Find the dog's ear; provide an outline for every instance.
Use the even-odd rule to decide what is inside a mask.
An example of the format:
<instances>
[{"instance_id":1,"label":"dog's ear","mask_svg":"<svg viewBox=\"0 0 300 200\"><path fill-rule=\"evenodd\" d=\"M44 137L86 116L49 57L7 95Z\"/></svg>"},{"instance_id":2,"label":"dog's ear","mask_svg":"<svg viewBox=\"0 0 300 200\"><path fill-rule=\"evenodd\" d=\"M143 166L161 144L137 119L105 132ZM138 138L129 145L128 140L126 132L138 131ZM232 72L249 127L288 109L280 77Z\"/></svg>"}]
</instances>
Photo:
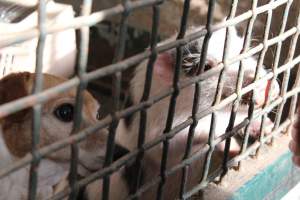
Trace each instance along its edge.
<instances>
[{"instance_id":1,"label":"dog's ear","mask_svg":"<svg viewBox=\"0 0 300 200\"><path fill-rule=\"evenodd\" d=\"M23 72L21 73L14 73L7 76L6 76L0 80L0 105L13 101L26 96L30 94L32 87L33 74L32 74L28 72ZM15 123L21 121L25 116L30 109L26 109L19 112L12 114L5 118L5 122ZM0 120L3 121L3 119Z\"/></svg>"},{"instance_id":2,"label":"dog's ear","mask_svg":"<svg viewBox=\"0 0 300 200\"><path fill-rule=\"evenodd\" d=\"M154 64L154 74L162 80L164 84L170 85L172 84L174 69L174 64L175 62L173 56L168 52L164 52L166 53L159 54Z\"/></svg>"}]
</instances>

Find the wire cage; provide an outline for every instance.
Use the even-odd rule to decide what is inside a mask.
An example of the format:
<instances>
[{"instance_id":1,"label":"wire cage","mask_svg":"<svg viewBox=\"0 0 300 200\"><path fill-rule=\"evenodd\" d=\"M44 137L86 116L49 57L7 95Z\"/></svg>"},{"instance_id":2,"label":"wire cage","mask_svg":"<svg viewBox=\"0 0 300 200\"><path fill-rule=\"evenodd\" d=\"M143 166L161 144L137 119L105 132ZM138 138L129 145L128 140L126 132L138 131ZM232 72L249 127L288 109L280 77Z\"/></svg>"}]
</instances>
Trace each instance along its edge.
<instances>
[{"instance_id":1,"label":"wire cage","mask_svg":"<svg viewBox=\"0 0 300 200\"><path fill-rule=\"evenodd\" d=\"M142 185L133 184L133 192L125 199L137 199L142 197L142 193L154 185L158 186L157 195L157 200L163 197L165 183L168 176L176 171L181 170L183 175L180 183L181 191L178 198L185 199L192 197L218 176L223 176L236 162L241 163L246 157L260 149L262 145L283 131L288 132L294 119L297 101L297 95L300 89L299 85L300 73L298 69L300 57L296 54L300 31L300 17L298 12L295 26L287 28L290 9L296 2L292 0L271 0L260 6L257 0L252 0L250 9L238 15L237 11L239 0L228 1L230 10L226 20L218 23L213 23L214 12L217 1L209 0L205 28L187 34L190 6L191 0L184 0L179 30L175 41L170 41L158 46L160 16L161 12L160 7L167 1L161 0L152 0L136 1L124 0L119 4L107 9L92 12L93 0L85 0L80 3L80 15L69 21L53 24L45 23L46 8L47 0L38 0L36 4L38 12L38 26L21 32L14 32L0 37L0 49L37 37L38 41L36 56L35 80L32 94L0 106L0 119L27 108L33 108L32 145L32 152L8 167L0 169L0 180L19 169L30 165L30 173L28 199L37 199L36 193L38 185L37 169L41 160L51 153L66 147L71 148L72 155L70 165L69 184L68 188L52 197L51 199L62 199L68 196L72 199L77 199L79 190L97 179L103 179L102 199L109 199L110 181L110 175L135 160L137 175L134 182L138 183L141 178L141 170L144 153L157 145L163 145L161 163L159 175L150 182ZM254 81L245 87L242 87L243 77L243 66L241 64L235 93L225 99L220 98L222 93L224 83L222 74L219 78L215 100L212 106L204 112L197 112L197 106L194 106L189 118L174 127L173 122L177 96L183 88L191 85L195 86L195 92L193 104L198 106L199 102L197 95L201 89L200 82L225 70L228 64L226 50L223 55L223 60L216 68L199 74L184 85L179 83L179 76L183 53L183 46L197 38L204 37L199 68L200 73L204 69L209 41L213 33L219 29L237 25L247 22L243 51L235 58L235 63L254 55L259 55L257 69L261 67L269 48L275 47L274 63L272 68L264 77L255 76ZM42 91L43 77L42 71L43 65L43 49L45 45L45 39L47 35L70 29L78 29L80 40L76 75L60 85ZM77 86L77 91L73 131L69 137L50 145L39 148L39 134L41 127L41 109L44 103L58 95L73 88ZM117 15L121 16L116 51L112 60L112 64L87 72L87 66L89 51L90 27ZM113 106L110 110L111 114L103 118L92 126L81 130L80 125L83 100L82 93L90 82L112 75ZM98 130L104 128L109 129L105 161L102 169L82 179L78 179L77 175L78 155L78 143ZM142 8L152 9L152 24L149 48L144 51L125 58L125 51L128 28L128 18L132 13ZM241 124L234 125L235 116L242 96L251 91L264 80L270 80L274 85L279 76L283 77L280 87L280 95L275 99L267 98L267 102L259 113L254 112L253 96L249 102L248 116ZM125 71L132 68L145 59L149 59L143 97L139 104L121 109L122 79ZM172 48L176 48L176 60L173 84L168 91L159 96L150 97L150 92L153 66L158 55ZM139 140L136 148L117 160L113 161L116 131L119 121L134 113L139 113L141 117L140 121ZM166 125L162 135L149 143L144 142L147 117L147 110L161 99L171 97ZM182 162L171 169L167 169L169 142L178 132L186 127L190 127L188 140ZM194 133L198 120L208 115L212 115L209 138L206 145L201 151L194 154L190 152ZM267 115L275 108L277 108L273 130L271 134L267 135L261 134L260 139L248 146L249 130L249 125L256 117L262 117L261 133L263 132ZM204 154L208 155L205 160L202 179L190 191L186 190L187 174L189 166L196 158ZM223 137L214 138L215 120L215 111L232 103L230 122ZM216 144L226 140L223 163L214 174L208 174L212 154ZM262 42L250 47L255 20L263 13L266 17ZM229 159L229 150L232 136L244 128L245 134L241 151L237 157ZM271 23L274 19L272 13L280 7L284 7L279 34L270 38ZM278 64L282 54L282 47L285 40L290 40L289 47L286 52L288 56L283 64ZM282 116L285 109L290 110Z\"/></svg>"}]
</instances>

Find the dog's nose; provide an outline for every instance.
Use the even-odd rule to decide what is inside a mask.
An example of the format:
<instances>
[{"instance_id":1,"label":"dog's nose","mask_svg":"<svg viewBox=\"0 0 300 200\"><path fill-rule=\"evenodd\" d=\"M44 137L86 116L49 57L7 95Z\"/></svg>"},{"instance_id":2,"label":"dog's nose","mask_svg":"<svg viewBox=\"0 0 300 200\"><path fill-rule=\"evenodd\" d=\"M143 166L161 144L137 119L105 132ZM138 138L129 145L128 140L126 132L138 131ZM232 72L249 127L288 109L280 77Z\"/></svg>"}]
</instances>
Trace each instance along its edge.
<instances>
[{"instance_id":1,"label":"dog's nose","mask_svg":"<svg viewBox=\"0 0 300 200\"><path fill-rule=\"evenodd\" d=\"M114 161L122 157L126 154L129 153L129 150L117 144L115 144L115 148L113 158Z\"/></svg>"}]
</instances>

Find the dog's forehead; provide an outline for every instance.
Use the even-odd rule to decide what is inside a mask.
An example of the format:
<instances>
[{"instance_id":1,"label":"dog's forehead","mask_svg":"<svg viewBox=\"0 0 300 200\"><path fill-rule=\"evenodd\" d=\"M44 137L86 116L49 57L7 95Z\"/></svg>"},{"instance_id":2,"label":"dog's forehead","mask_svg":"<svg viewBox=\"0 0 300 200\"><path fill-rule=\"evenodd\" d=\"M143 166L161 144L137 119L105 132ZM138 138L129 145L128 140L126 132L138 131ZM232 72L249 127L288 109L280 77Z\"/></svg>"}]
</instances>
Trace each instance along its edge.
<instances>
[{"instance_id":1,"label":"dog's forehead","mask_svg":"<svg viewBox=\"0 0 300 200\"><path fill-rule=\"evenodd\" d=\"M51 75L47 74L44 74L44 89L47 89L58 85L61 84L66 81L66 79ZM89 92L85 91L83 91L84 103L84 105L89 106L93 106L96 104L97 104L95 100ZM63 97L76 98L77 88L75 87L60 94L59 95L58 97Z\"/></svg>"},{"instance_id":2,"label":"dog's forehead","mask_svg":"<svg viewBox=\"0 0 300 200\"><path fill-rule=\"evenodd\" d=\"M27 72L20 73L14 73L7 76L0 80L0 105L23 97L30 95L32 91L36 74ZM67 79L59 77L49 74L43 74L43 90L49 89L64 83ZM59 99L66 98L75 100L76 96L77 88L75 85L74 87L57 95L57 96L46 102L44 105L48 105L50 106L54 103ZM94 99L87 91L83 91L84 106L92 106L93 108L96 103ZM13 90L14 92L9 92Z\"/></svg>"},{"instance_id":3,"label":"dog's forehead","mask_svg":"<svg viewBox=\"0 0 300 200\"><path fill-rule=\"evenodd\" d=\"M43 74L43 88L46 89L56 86L63 83L63 82L67 81L67 79L60 77L49 74ZM34 76L34 74L30 74L33 76Z\"/></svg>"},{"instance_id":4,"label":"dog's forehead","mask_svg":"<svg viewBox=\"0 0 300 200\"><path fill-rule=\"evenodd\" d=\"M68 80L60 77L59 77L48 74L44 74L43 79L43 89L45 90L59 85ZM74 87L69 90L63 92L58 95L59 96L63 96L74 97L75 99L76 95L76 87Z\"/></svg>"}]
</instances>

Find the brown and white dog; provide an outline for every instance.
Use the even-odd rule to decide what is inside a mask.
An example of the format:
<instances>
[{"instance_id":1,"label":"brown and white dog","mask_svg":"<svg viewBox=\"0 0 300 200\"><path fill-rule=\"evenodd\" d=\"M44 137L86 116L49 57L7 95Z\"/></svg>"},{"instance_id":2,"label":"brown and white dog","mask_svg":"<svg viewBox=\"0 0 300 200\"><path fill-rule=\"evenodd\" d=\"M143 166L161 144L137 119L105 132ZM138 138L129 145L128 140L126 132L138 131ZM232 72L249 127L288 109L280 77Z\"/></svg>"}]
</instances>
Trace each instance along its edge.
<instances>
[{"instance_id":1,"label":"brown and white dog","mask_svg":"<svg viewBox=\"0 0 300 200\"><path fill-rule=\"evenodd\" d=\"M21 111L0 119L2 130L0 137L0 169L6 167L22 158L31 152L32 135L31 137L33 109L26 109ZM72 131L73 121L73 115L76 93L76 87L59 95L43 104L42 109L41 126L39 148L43 147L68 137ZM37 191L38 199L47 199L57 192L57 186L66 181L69 169L69 163L71 155L70 146L53 153L41 160L38 171L38 187ZM101 168L104 160L107 136L107 130L103 129L89 136L84 140L78 144L79 150L79 160L78 171L80 176L86 176L91 171ZM34 73L23 72L23 73L11 74L0 80L0 104L7 103L31 94L35 75ZM0 180L0 200L13 199L27 199L29 174L29 166L26 166ZM81 129L92 125L96 122L96 118L99 105L89 92L83 91L83 98L82 120ZM44 73L43 89L51 88L65 81L65 79Z\"/></svg>"}]
</instances>

